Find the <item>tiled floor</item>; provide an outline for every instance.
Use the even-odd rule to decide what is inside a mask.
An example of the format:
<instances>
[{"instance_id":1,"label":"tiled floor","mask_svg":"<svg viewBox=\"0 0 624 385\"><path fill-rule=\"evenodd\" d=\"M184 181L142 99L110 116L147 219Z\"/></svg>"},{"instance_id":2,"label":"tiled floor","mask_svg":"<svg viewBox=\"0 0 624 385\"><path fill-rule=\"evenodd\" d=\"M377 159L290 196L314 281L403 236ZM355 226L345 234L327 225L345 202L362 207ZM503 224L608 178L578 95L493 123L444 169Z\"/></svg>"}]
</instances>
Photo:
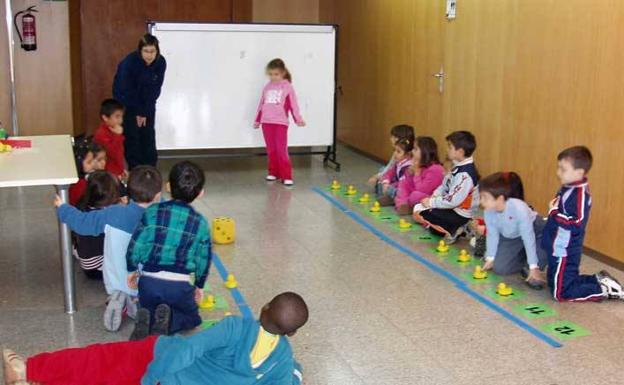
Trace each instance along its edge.
<instances>
[{"instance_id":1,"label":"tiled floor","mask_svg":"<svg viewBox=\"0 0 624 385\"><path fill-rule=\"evenodd\" d=\"M238 239L234 245L215 248L228 268L237 275L241 289L252 309L258 309L275 294L288 289L302 294L311 308L310 323L292 340L299 360L304 365L306 385L496 384L624 384L619 366L622 361L624 334L621 323L624 319L624 303L612 302L597 304L555 304L543 293L529 293L557 310L562 317L587 327L593 334L567 343L555 349L456 288L453 284L376 237L309 188L328 184L336 173L323 167L318 157L295 157L297 187L291 190L263 182L264 158L199 159L207 174L207 195L195 206L209 218L219 215L231 216L236 220ZM100 341L113 341L128 338L131 327L126 324L118 334L106 333L101 326L105 297L101 284L88 281L77 271L78 313L71 317L63 314L61 276L56 219L52 206L52 190L48 188L0 189L0 344L25 354ZM341 149L342 172L338 174L341 180L362 183L379 165L346 149ZM604 266L586 257L583 270L594 271ZM166 173L173 161L162 161L162 171ZM218 286L217 273L213 270L210 282Z\"/></svg>"}]
</instances>

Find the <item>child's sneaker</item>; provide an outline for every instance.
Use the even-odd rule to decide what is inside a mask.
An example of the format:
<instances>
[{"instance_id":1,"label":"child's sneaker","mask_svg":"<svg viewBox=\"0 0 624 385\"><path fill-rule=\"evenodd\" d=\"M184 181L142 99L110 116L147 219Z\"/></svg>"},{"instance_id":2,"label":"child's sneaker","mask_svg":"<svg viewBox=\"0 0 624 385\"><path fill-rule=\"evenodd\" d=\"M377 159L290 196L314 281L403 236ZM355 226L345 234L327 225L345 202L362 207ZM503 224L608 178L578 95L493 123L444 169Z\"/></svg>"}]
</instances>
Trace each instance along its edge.
<instances>
[{"instance_id":1,"label":"child's sneaker","mask_svg":"<svg viewBox=\"0 0 624 385\"><path fill-rule=\"evenodd\" d=\"M146 308L142 308L137 311L135 328L131 335L129 339L132 341L140 340L144 339L149 336L150 328L150 313Z\"/></svg>"},{"instance_id":2,"label":"child's sneaker","mask_svg":"<svg viewBox=\"0 0 624 385\"><path fill-rule=\"evenodd\" d=\"M603 292L608 298L615 299L624 299L624 293L621 284L605 270L603 270L596 274L597 279L602 288Z\"/></svg>"},{"instance_id":3,"label":"child's sneaker","mask_svg":"<svg viewBox=\"0 0 624 385\"><path fill-rule=\"evenodd\" d=\"M290 179L285 179L283 182L284 185L287 186L292 186L294 185L294 181Z\"/></svg>"},{"instance_id":4,"label":"child's sneaker","mask_svg":"<svg viewBox=\"0 0 624 385\"><path fill-rule=\"evenodd\" d=\"M125 306L126 310L126 315L132 319L136 319L138 308L138 299L139 298L128 295L125 297L127 298Z\"/></svg>"},{"instance_id":5,"label":"child's sneaker","mask_svg":"<svg viewBox=\"0 0 624 385\"><path fill-rule=\"evenodd\" d=\"M379 202L380 206L391 206L394 204L394 200L392 198L387 195L382 195L376 200Z\"/></svg>"},{"instance_id":6,"label":"child's sneaker","mask_svg":"<svg viewBox=\"0 0 624 385\"><path fill-rule=\"evenodd\" d=\"M3 349L4 374L5 384L27 384L26 379L26 366L24 358L20 356L13 351L8 349Z\"/></svg>"},{"instance_id":7,"label":"child's sneaker","mask_svg":"<svg viewBox=\"0 0 624 385\"><path fill-rule=\"evenodd\" d=\"M278 180L276 179L278 178L272 175L267 175L265 179L270 182Z\"/></svg>"},{"instance_id":8,"label":"child's sneaker","mask_svg":"<svg viewBox=\"0 0 624 385\"><path fill-rule=\"evenodd\" d=\"M484 256L486 251L486 237L484 236L479 236L475 238L474 250L473 255L480 258Z\"/></svg>"},{"instance_id":9,"label":"child's sneaker","mask_svg":"<svg viewBox=\"0 0 624 385\"><path fill-rule=\"evenodd\" d=\"M171 310L169 306L165 304L161 304L156 307L154 317L154 324L152 325L151 332L152 335L169 335L169 326L171 315Z\"/></svg>"},{"instance_id":10,"label":"child's sneaker","mask_svg":"<svg viewBox=\"0 0 624 385\"><path fill-rule=\"evenodd\" d=\"M113 332L118 331L120 327L122 321L127 300L127 296L124 292L120 291L114 291L110 297L104 314L104 325L107 330Z\"/></svg>"},{"instance_id":11,"label":"child's sneaker","mask_svg":"<svg viewBox=\"0 0 624 385\"><path fill-rule=\"evenodd\" d=\"M465 232L465 226L460 226L455 232L454 234L448 235L450 234L445 235L444 239L447 244L452 244L456 242L458 238L464 234Z\"/></svg>"}]
</instances>

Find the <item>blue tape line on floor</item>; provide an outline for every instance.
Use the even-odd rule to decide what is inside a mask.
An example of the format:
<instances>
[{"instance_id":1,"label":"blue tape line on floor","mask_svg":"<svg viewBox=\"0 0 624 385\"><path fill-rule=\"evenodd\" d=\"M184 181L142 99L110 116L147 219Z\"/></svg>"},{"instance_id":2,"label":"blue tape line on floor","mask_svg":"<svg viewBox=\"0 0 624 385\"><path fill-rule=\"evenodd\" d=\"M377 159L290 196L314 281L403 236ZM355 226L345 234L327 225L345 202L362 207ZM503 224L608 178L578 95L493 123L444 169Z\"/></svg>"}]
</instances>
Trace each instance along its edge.
<instances>
[{"instance_id":1,"label":"blue tape line on floor","mask_svg":"<svg viewBox=\"0 0 624 385\"><path fill-rule=\"evenodd\" d=\"M235 289L230 289L230 292L239 309L241 313L244 318L254 318L253 312L252 312L242 294L238 288L233 288ZM217 254L213 252L212 259L213 263L217 269L221 277L224 282L226 281L229 274L227 269Z\"/></svg>"},{"instance_id":2,"label":"blue tape line on floor","mask_svg":"<svg viewBox=\"0 0 624 385\"><path fill-rule=\"evenodd\" d=\"M419 255L410 249L389 237L346 206L341 202L320 188L314 187L312 190L323 197L369 231L385 242L411 257L431 270L454 283L459 290L461 290L475 299L503 316L507 319L540 339L550 345L557 348L564 346L560 343L511 313L497 304L471 289L465 282L438 265Z\"/></svg>"}]
</instances>

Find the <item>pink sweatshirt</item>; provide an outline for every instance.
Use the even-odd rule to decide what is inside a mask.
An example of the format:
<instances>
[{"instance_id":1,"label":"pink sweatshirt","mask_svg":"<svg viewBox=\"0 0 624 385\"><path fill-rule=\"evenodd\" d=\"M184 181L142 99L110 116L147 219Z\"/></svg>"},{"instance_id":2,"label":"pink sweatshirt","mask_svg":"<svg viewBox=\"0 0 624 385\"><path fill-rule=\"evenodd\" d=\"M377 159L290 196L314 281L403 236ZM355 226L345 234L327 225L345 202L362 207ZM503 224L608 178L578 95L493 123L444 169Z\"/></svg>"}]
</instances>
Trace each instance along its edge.
<instances>
[{"instance_id":1,"label":"pink sweatshirt","mask_svg":"<svg viewBox=\"0 0 624 385\"><path fill-rule=\"evenodd\" d=\"M290 82L286 80L276 82L270 82L264 87L257 111L255 122L259 123L276 124L289 126L289 122L288 113L290 112L297 123L303 121L300 112L295 91Z\"/></svg>"},{"instance_id":2,"label":"pink sweatshirt","mask_svg":"<svg viewBox=\"0 0 624 385\"><path fill-rule=\"evenodd\" d=\"M411 155L399 161L394 163L392 167L390 167L382 177L382 182L388 182L394 187L398 186L399 182L407 176L407 172L408 168L412 165L412 160Z\"/></svg>"},{"instance_id":3,"label":"pink sweatshirt","mask_svg":"<svg viewBox=\"0 0 624 385\"><path fill-rule=\"evenodd\" d=\"M445 171L442 165L438 164L433 164L428 167L422 168L419 175L408 175L402 180L399 183L397 194L395 201L397 208L402 205L405 204L412 206L418 203L424 198L431 196L435 189L440 186L444 178Z\"/></svg>"}]
</instances>

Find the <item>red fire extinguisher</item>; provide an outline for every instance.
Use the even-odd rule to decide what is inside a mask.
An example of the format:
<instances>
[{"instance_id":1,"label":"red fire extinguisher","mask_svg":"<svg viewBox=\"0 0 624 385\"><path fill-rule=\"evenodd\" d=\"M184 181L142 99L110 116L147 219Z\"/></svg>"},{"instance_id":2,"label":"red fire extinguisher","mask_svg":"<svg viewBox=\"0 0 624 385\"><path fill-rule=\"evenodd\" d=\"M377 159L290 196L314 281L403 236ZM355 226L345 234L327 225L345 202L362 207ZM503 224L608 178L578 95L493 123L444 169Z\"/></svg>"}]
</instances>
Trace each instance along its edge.
<instances>
[{"instance_id":1,"label":"red fire extinguisher","mask_svg":"<svg viewBox=\"0 0 624 385\"><path fill-rule=\"evenodd\" d=\"M36 17L31 13L35 12L39 12L34 8L37 6L32 6L28 8L15 14L14 19L14 24L23 49L27 51L33 51L37 49L36 36ZM21 19L22 31L20 34L20 29L18 26L18 17L22 14Z\"/></svg>"}]
</instances>

